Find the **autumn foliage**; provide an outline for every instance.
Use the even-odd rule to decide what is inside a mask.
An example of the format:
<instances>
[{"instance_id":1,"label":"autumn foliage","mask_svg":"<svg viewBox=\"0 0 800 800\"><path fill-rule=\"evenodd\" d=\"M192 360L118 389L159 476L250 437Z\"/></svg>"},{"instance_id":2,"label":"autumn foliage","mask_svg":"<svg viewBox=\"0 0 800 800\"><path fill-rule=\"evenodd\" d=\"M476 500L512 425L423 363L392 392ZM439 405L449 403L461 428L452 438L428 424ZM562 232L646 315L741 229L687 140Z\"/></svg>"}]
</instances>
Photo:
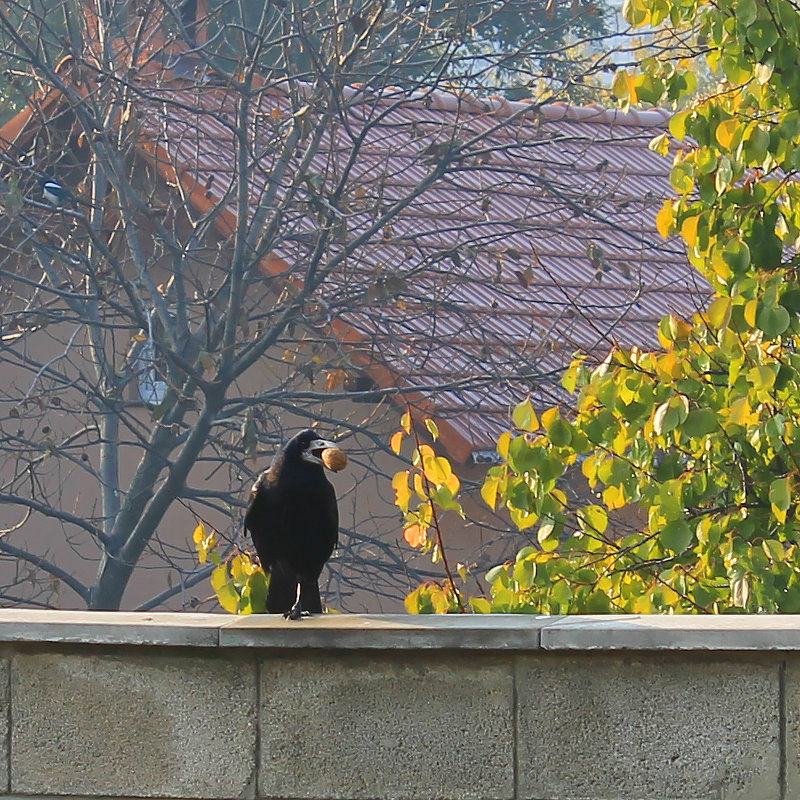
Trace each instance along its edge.
<instances>
[{"instance_id":1,"label":"autumn foliage","mask_svg":"<svg viewBox=\"0 0 800 800\"><path fill-rule=\"evenodd\" d=\"M653 140L651 148L673 159L671 182L677 196L664 204L656 222L662 235L683 237L690 262L710 285L713 294L707 310L685 320L668 314L658 327L660 350L616 349L598 366L579 356L564 374L563 385L576 395L574 409L550 409L538 416L528 400L514 410L514 429L497 442L504 463L489 470L481 495L489 506L505 508L515 528L531 532L532 541L512 561L489 570L487 596L470 600L474 611L567 613L578 612L800 612L800 319L800 264L796 257L800 237L800 27L800 15L788 0L740 0L711 4L702 0L625 0L624 13L636 27L668 25L681 36L686 56L703 54L718 83L715 93L689 99L696 84L692 60L649 57L636 69L620 70L613 86L622 103L682 104L667 133ZM406 599L410 611L457 610L449 584L421 586ZM569 502L564 490L566 475L582 475L595 502ZM614 516L632 509L641 523L631 532L614 525Z\"/></svg>"}]
</instances>

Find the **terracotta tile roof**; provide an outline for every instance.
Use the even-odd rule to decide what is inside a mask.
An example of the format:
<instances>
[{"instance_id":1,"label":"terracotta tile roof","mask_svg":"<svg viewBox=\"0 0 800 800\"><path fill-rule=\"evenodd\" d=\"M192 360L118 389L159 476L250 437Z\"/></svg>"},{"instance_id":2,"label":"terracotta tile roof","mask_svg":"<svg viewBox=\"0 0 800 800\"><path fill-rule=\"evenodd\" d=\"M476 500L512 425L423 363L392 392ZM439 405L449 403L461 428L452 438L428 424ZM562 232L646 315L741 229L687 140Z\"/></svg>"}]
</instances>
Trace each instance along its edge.
<instances>
[{"instance_id":1,"label":"terracotta tile roof","mask_svg":"<svg viewBox=\"0 0 800 800\"><path fill-rule=\"evenodd\" d=\"M468 100L440 92L406 95L395 89L375 95L348 88L345 106L308 169L312 180L335 184L359 136L364 140L349 177L343 214L351 241L373 226L375 207L407 199L430 172L439 145L454 137L472 154L408 203L391 225L373 232L324 287L322 308L340 336L357 343L363 358L389 369L372 369L379 382L413 386L453 382L452 388L422 394L432 401L436 419L449 421L446 444L455 458L464 459L472 449L491 449L498 434L507 427L509 408L529 392L542 406L566 399L558 384L558 372L575 350L606 351L613 343L655 345L656 322L668 311L688 315L705 304L708 288L689 265L678 241L663 242L652 222L663 198L672 195L668 180L669 161L647 149L647 142L667 125L667 111L629 112L554 104L539 107L500 99ZM141 126L158 142L160 158L177 166L180 175L212 199L220 199L232 180L232 137L226 122L234 112L224 88L164 88L168 103L140 107ZM317 225L305 209L284 221L290 234L274 253L288 265L302 260ZM254 150L261 142L260 130L272 130L290 115L287 98L278 90L265 93L253 112ZM250 213L269 186L275 158L268 151L259 158Z\"/></svg>"}]
</instances>

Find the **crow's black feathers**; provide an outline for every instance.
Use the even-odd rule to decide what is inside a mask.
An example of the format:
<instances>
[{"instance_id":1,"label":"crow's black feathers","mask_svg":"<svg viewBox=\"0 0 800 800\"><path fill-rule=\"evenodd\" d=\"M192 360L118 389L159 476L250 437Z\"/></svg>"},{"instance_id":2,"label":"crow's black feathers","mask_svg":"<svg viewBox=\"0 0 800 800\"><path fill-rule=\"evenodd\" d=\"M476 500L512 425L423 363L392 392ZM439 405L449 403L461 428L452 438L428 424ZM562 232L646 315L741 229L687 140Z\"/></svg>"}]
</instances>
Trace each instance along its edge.
<instances>
[{"instance_id":1,"label":"crow's black feathers","mask_svg":"<svg viewBox=\"0 0 800 800\"><path fill-rule=\"evenodd\" d=\"M269 469L262 473L253 486L244 522L245 528L251 535L262 566L271 575L267 599L267 611L297 618L302 612L321 613L322 609L318 580L324 565L338 543L338 511L334 489L325 476L323 463L319 456L322 450L337 445L321 438L317 432L307 429L294 436L277 455Z\"/></svg>"}]
</instances>

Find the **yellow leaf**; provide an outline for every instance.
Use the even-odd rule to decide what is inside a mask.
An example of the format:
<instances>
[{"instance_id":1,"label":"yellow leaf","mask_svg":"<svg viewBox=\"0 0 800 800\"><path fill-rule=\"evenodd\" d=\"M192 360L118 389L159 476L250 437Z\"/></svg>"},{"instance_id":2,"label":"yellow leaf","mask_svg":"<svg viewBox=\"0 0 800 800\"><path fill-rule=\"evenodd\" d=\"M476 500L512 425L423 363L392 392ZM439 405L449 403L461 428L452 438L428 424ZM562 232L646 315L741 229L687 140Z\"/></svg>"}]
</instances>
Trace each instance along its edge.
<instances>
[{"instance_id":1,"label":"yellow leaf","mask_svg":"<svg viewBox=\"0 0 800 800\"><path fill-rule=\"evenodd\" d=\"M612 82L612 91L618 99L628 104L636 104L638 100L636 76L624 69L618 69Z\"/></svg>"},{"instance_id":2,"label":"yellow leaf","mask_svg":"<svg viewBox=\"0 0 800 800\"><path fill-rule=\"evenodd\" d=\"M439 437L438 427L433 419L427 418L425 421L425 425L430 434L435 442Z\"/></svg>"},{"instance_id":3,"label":"yellow leaf","mask_svg":"<svg viewBox=\"0 0 800 800\"><path fill-rule=\"evenodd\" d=\"M566 508L567 504L567 496L561 489L557 488L553 488L550 492L550 496L557 501L561 509Z\"/></svg>"},{"instance_id":4,"label":"yellow leaf","mask_svg":"<svg viewBox=\"0 0 800 800\"><path fill-rule=\"evenodd\" d=\"M730 321L732 308L732 302L730 297L722 297L718 298L710 304L707 314L709 323L711 327L717 330L727 327Z\"/></svg>"},{"instance_id":5,"label":"yellow leaf","mask_svg":"<svg viewBox=\"0 0 800 800\"><path fill-rule=\"evenodd\" d=\"M212 529L207 535L203 524L199 523L193 532L193 537L198 555L198 560L200 564L204 564L208 562L209 553L217 544L216 532Z\"/></svg>"},{"instance_id":6,"label":"yellow leaf","mask_svg":"<svg viewBox=\"0 0 800 800\"><path fill-rule=\"evenodd\" d=\"M776 520L782 524L785 523L787 515L787 511L772 503L771 506L772 513Z\"/></svg>"},{"instance_id":7,"label":"yellow leaf","mask_svg":"<svg viewBox=\"0 0 800 800\"><path fill-rule=\"evenodd\" d=\"M412 420L410 412L406 412L402 415L400 423L402 427L406 434L410 434L412 430Z\"/></svg>"},{"instance_id":8,"label":"yellow leaf","mask_svg":"<svg viewBox=\"0 0 800 800\"><path fill-rule=\"evenodd\" d=\"M413 523L405 528L403 533L403 537L408 544L413 548L417 548L423 545L427 539L426 531L417 523Z\"/></svg>"},{"instance_id":9,"label":"yellow leaf","mask_svg":"<svg viewBox=\"0 0 800 800\"><path fill-rule=\"evenodd\" d=\"M420 595L424 587L420 586L419 588L409 593L404 600L404 606L408 614L420 614Z\"/></svg>"},{"instance_id":10,"label":"yellow leaf","mask_svg":"<svg viewBox=\"0 0 800 800\"><path fill-rule=\"evenodd\" d=\"M671 318L669 324L673 339L675 341L688 339L692 331L692 327L690 323L674 315L669 317Z\"/></svg>"},{"instance_id":11,"label":"yellow leaf","mask_svg":"<svg viewBox=\"0 0 800 800\"><path fill-rule=\"evenodd\" d=\"M651 140L648 144L648 149L665 156L669 154L669 137L667 133L662 133Z\"/></svg>"},{"instance_id":12,"label":"yellow leaf","mask_svg":"<svg viewBox=\"0 0 800 800\"><path fill-rule=\"evenodd\" d=\"M445 485L452 473L452 470L448 460L443 457L426 458L423 462L423 467L426 478L432 483L438 486Z\"/></svg>"},{"instance_id":13,"label":"yellow leaf","mask_svg":"<svg viewBox=\"0 0 800 800\"><path fill-rule=\"evenodd\" d=\"M452 496L455 497L460 487L460 482L459 478L455 474L451 472L444 483L445 488L449 490Z\"/></svg>"},{"instance_id":14,"label":"yellow leaf","mask_svg":"<svg viewBox=\"0 0 800 800\"><path fill-rule=\"evenodd\" d=\"M230 572L234 581L240 581L252 575L257 569L256 565L252 562L247 554L242 553L233 558L230 563Z\"/></svg>"},{"instance_id":15,"label":"yellow leaf","mask_svg":"<svg viewBox=\"0 0 800 800\"><path fill-rule=\"evenodd\" d=\"M744 318L746 323L752 327L755 327L756 321L756 316L758 308L758 299L751 299L745 304L744 311Z\"/></svg>"},{"instance_id":16,"label":"yellow leaf","mask_svg":"<svg viewBox=\"0 0 800 800\"><path fill-rule=\"evenodd\" d=\"M449 609L449 602L446 594L439 586L431 586L429 595L435 614L445 614Z\"/></svg>"},{"instance_id":17,"label":"yellow leaf","mask_svg":"<svg viewBox=\"0 0 800 800\"><path fill-rule=\"evenodd\" d=\"M425 531L429 528L433 521L433 517L432 504L429 502L425 502L420 508L417 517L421 526Z\"/></svg>"},{"instance_id":18,"label":"yellow leaf","mask_svg":"<svg viewBox=\"0 0 800 800\"><path fill-rule=\"evenodd\" d=\"M741 124L736 118L723 121L717 126L715 135L718 142L722 147L728 150L732 148L736 139L741 130Z\"/></svg>"},{"instance_id":19,"label":"yellow leaf","mask_svg":"<svg viewBox=\"0 0 800 800\"><path fill-rule=\"evenodd\" d=\"M751 418L751 408L747 397L741 397L731 403L728 420L731 424L738 425L747 425Z\"/></svg>"},{"instance_id":20,"label":"yellow leaf","mask_svg":"<svg viewBox=\"0 0 800 800\"><path fill-rule=\"evenodd\" d=\"M412 460L415 466L424 465L425 462L436 457L435 452L431 446L426 444L420 444L417 448L413 456Z\"/></svg>"},{"instance_id":21,"label":"yellow leaf","mask_svg":"<svg viewBox=\"0 0 800 800\"><path fill-rule=\"evenodd\" d=\"M634 597L631 603L630 612L636 614L649 614L653 612L653 609L651 599L648 595L640 595Z\"/></svg>"},{"instance_id":22,"label":"yellow leaf","mask_svg":"<svg viewBox=\"0 0 800 800\"><path fill-rule=\"evenodd\" d=\"M474 613L491 613L491 604L487 599L480 597L471 597L469 600L470 605Z\"/></svg>"},{"instance_id":23,"label":"yellow leaf","mask_svg":"<svg viewBox=\"0 0 800 800\"><path fill-rule=\"evenodd\" d=\"M390 446L393 452L399 455L401 450L404 433L403 431L397 431L392 435L390 442Z\"/></svg>"},{"instance_id":24,"label":"yellow leaf","mask_svg":"<svg viewBox=\"0 0 800 800\"><path fill-rule=\"evenodd\" d=\"M624 507L626 503L625 495L623 487L617 487L612 485L607 487L603 492L603 501L608 509L612 510Z\"/></svg>"},{"instance_id":25,"label":"yellow leaf","mask_svg":"<svg viewBox=\"0 0 800 800\"><path fill-rule=\"evenodd\" d=\"M662 237L666 239L671 233L675 221L674 216L673 204L671 200L665 201L656 218L656 226L657 230Z\"/></svg>"},{"instance_id":26,"label":"yellow leaf","mask_svg":"<svg viewBox=\"0 0 800 800\"><path fill-rule=\"evenodd\" d=\"M509 456L509 449L512 437L512 433L508 430L499 436L497 444L497 449L498 453L503 459L508 460Z\"/></svg>"},{"instance_id":27,"label":"yellow leaf","mask_svg":"<svg viewBox=\"0 0 800 800\"><path fill-rule=\"evenodd\" d=\"M410 501L412 494L408 481L409 473L406 469L395 474L392 480L392 486L396 493L395 504L405 514L408 510Z\"/></svg>"},{"instance_id":28,"label":"yellow leaf","mask_svg":"<svg viewBox=\"0 0 800 800\"><path fill-rule=\"evenodd\" d=\"M210 581L221 607L226 611L233 614L237 613L239 604L239 597L235 591L228 576L227 566L223 563L212 572Z\"/></svg>"},{"instance_id":29,"label":"yellow leaf","mask_svg":"<svg viewBox=\"0 0 800 800\"><path fill-rule=\"evenodd\" d=\"M658 376L661 380L667 381L683 377L683 361L674 350L670 350L665 354L657 358L655 362L655 369Z\"/></svg>"},{"instance_id":30,"label":"yellow leaf","mask_svg":"<svg viewBox=\"0 0 800 800\"><path fill-rule=\"evenodd\" d=\"M680 232L681 235L690 247L693 248L697 245L700 216L696 215L687 218L681 223Z\"/></svg>"},{"instance_id":31,"label":"yellow leaf","mask_svg":"<svg viewBox=\"0 0 800 800\"><path fill-rule=\"evenodd\" d=\"M555 420L559 418L560 414L558 407L553 407L542 413L541 422L542 426L547 430L549 430Z\"/></svg>"},{"instance_id":32,"label":"yellow leaf","mask_svg":"<svg viewBox=\"0 0 800 800\"><path fill-rule=\"evenodd\" d=\"M497 497L500 484L500 478L498 475L488 474L481 488L481 495L484 501L491 509L496 509Z\"/></svg>"}]
</instances>

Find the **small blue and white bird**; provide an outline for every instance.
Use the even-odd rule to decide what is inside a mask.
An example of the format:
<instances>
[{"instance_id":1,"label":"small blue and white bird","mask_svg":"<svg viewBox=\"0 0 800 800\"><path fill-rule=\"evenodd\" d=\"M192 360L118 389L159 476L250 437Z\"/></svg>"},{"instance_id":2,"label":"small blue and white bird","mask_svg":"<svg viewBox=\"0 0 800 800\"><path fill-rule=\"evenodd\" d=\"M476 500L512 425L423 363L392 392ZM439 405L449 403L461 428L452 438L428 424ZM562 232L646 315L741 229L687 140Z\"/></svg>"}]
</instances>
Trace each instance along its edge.
<instances>
[{"instance_id":1,"label":"small blue and white bird","mask_svg":"<svg viewBox=\"0 0 800 800\"><path fill-rule=\"evenodd\" d=\"M67 189L55 180L46 178L41 180L42 196L45 201L55 206L73 206L83 202L79 200Z\"/></svg>"}]
</instances>

